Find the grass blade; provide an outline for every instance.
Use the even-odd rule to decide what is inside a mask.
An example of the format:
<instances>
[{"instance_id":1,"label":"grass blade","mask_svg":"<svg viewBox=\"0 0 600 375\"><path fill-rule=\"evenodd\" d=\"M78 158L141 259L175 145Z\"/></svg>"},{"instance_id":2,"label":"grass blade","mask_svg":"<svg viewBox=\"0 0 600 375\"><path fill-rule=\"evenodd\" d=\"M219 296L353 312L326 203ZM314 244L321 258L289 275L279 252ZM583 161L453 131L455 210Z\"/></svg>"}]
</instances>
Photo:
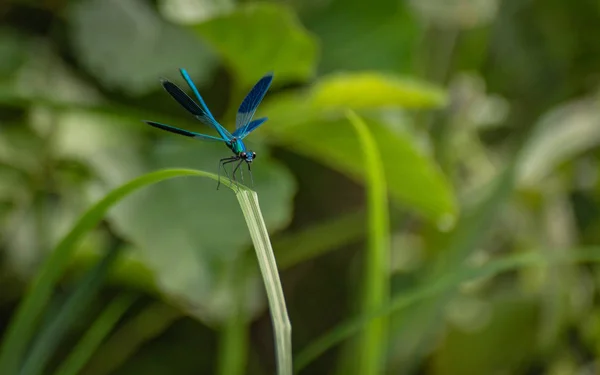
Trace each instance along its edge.
<instances>
[{"instance_id":1,"label":"grass blade","mask_svg":"<svg viewBox=\"0 0 600 375\"><path fill-rule=\"evenodd\" d=\"M245 299L244 296L243 284L245 276L244 265L245 258L239 255L229 263L228 278L227 282L235 297L230 310L229 315L226 320L221 326L219 330L219 341L217 371L217 375L244 375L246 371L247 366L249 323L244 306Z\"/></svg>"},{"instance_id":2,"label":"grass blade","mask_svg":"<svg viewBox=\"0 0 600 375\"><path fill-rule=\"evenodd\" d=\"M133 303L135 299L130 295L121 295L112 301L109 305L94 322L90 329L86 331L85 335L66 359L60 366L55 373L55 375L77 375L81 370L101 343L111 331L120 319Z\"/></svg>"},{"instance_id":3,"label":"grass blade","mask_svg":"<svg viewBox=\"0 0 600 375\"><path fill-rule=\"evenodd\" d=\"M279 375L292 375L292 368L291 326L287 312L284 296L278 272L277 266L264 220L261 213L256 193L249 190L239 190L237 194L238 200L243 213L255 248L259 265L266 289L274 330L276 349L278 372Z\"/></svg>"},{"instance_id":4,"label":"grass blade","mask_svg":"<svg viewBox=\"0 0 600 375\"><path fill-rule=\"evenodd\" d=\"M361 299L361 308L363 315L378 310L389 300L390 228L386 183L381 157L376 142L365 123L353 111L348 111L347 116L356 132L364 155L366 176L367 214L368 231L364 273L364 282ZM384 372L384 360L387 324L385 317L380 317L369 322L358 342L357 362L356 373L363 375L377 375Z\"/></svg>"},{"instance_id":5,"label":"grass blade","mask_svg":"<svg viewBox=\"0 0 600 375\"><path fill-rule=\"evenodd\" d=\"M72 324L88 305L98 292L103 284L110 269L120 253L116 248L107 253L103 259L89 271L88 271L72 294L66 301L50 324L44 329L36 340L24 363L23 367L20 372L21 375L37 375L42 372L53 352Z\"/></svg>"},{"instance_id":6,"label":"grass blade","mask_svg":"<svg viewBox=\"0 0 600 375\"><path fill-rule=\"evenodd\" d=\"M39 315L47 303L58 280L62 274L71 258L79 240L99 223L110 208L126 196L143 187L167 179L183 176L201 176L217 180L217 176L211 173L188 169L169 169L154 172L144 175L129 182L112 191L88 210L78 221L73 228L58 244L44 263L27 292L8 328L0 352L0 374L7 375L17 374L25 349L35 330ZM232 183L228 179L221 177L222 184L232 188Z\"/></svg>"},{"instance_id":7,"label":"grass blade","mask_svg":"<svg viewBox=\"0 0 600 375\"><path fill-rule=\"evenodd\" d=\"M145 308L135 316L126 322L104 343L100 347L81 373L88 375L105 375L112 374L145 343L155 338L171 327L173 323L185 316L181 311L161 302L156 302Z\"/></svg>"}]
</instances>

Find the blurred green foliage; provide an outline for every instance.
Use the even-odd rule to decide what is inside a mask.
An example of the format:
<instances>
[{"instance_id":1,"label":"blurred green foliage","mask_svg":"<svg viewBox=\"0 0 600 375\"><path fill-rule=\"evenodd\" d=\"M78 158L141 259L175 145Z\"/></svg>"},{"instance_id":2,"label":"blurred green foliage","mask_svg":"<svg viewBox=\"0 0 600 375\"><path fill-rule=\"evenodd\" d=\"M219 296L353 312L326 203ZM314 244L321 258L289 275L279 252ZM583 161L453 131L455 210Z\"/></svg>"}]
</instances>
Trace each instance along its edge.
<instances>
[{"instance_id":1,"label":"blurred green foliage","mask_svg":"<svg viewBox=\"0 0 600 375\"><path fill-rule=\"evenodd\" d=\"M461 1L423 0L297 0L279 1L227 0L94 0L50 1L12 0L0 4L0 320L6 328L25 290L48 254L92 204L121 184L160 168L192 168L216 173L218 160L229 153L222 145L197 142L147 128L140 120L151 119L198 131L208 129L190 118L160 87L160 76L180 83L177 68L187 68L214 115L231 129L239 102L258 77L272 69L276 80L256 115L270 118L247 142L259 156L253 168L256 189L278 259L293 329L294 352L306 359L311 349L316 361L305 364L302 374L354 374L357 347L346 343L324 353L310 344L327 332L349 321L359 329L369 322L360 312L367 236L365 186L367 173L360 144L344 113L354 109L364 120L378 147L390 199L392 245L388 272L392 305L382 307L390 316L385 351L379 354L388 374L596 374L600 337L596 291L600 282L593 258L578 258L578 250L595 249L600 242L600 102L598 98L600 55L600 7L594 2L491 0ZM121 252L104 287L55 346L44 373L53 374L75 348L82 374L211 374L232 367L237 374L273 374L275 367L271 329L262 285L243 218L233 195L206 180L185 178L156 184L125 199L79 244L48 310L34 312L44 316L39 335L66 315L61 303L75 297L91 265L113 251ZM539 257L540 262L522 264L505 273L465 280L465 269L488 267L527 253ZM108 319L107 305L133 297L139 296L127 311ZM225 367L229 347L242 352L237 366ZM409 299L434 284L436 292ZM86 341L98 349L86 353Z\"/></svg>"}]
</instances>

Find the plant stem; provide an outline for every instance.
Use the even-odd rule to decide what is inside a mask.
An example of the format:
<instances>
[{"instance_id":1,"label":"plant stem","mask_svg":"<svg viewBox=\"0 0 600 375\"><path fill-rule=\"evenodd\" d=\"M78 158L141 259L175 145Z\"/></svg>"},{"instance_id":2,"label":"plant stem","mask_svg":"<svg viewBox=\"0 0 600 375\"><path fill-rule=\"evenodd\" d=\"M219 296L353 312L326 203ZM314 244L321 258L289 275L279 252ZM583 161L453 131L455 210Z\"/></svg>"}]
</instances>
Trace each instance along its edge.
<instances>
[{"instance_id":1,"label":"plant stem","mask_svg":"<svg viewBox=\"0 0 600 375\"><path fill-rule=\"evenodd\" d=\"M357 133L365 159L368 232L367 247L364 272L364 282L361 300L361 309L363 314L368 314L381 308L389 300L389 282L390 238L388 204L386 182L380 155L377 145L366 124L353 112L348 112L347 116ZM387 322L385 318L381 317L372 321L366 326L363 334L359 341L357 374L364 375L378 375L384 373L384 354L385 350Z\"/></svg>"},{"instance_id":2,"label":"plant stem","mask_svg":"<svg viewBox=\"0 0 600 375\"><path fill-rule=\"evenodd\" d=\"M271 245L268 233L261 213L256 193L250 190L240 189L236 194L248 226L256 252L259 265L266 289L274 330L276 348L278 375L292 375L292 368L291 326L287 312L284 295L279 277L277 266Z\"/></svg>"},{"instance_id":3,"label":"plant stem","mask_svg":"<svg viewBox=\"0 0 600 375\"><path fill-rule=\"evenodd\" d=\"M219 356L217 374L222 375L244 375L247 363L248 339L248 332L249 328L245 314L242 278L244 265L242 256L240 256L232 262L230 269L230 286L234 292L233 308L226 322L220 331Z\"/></svg>"}]
</instances>

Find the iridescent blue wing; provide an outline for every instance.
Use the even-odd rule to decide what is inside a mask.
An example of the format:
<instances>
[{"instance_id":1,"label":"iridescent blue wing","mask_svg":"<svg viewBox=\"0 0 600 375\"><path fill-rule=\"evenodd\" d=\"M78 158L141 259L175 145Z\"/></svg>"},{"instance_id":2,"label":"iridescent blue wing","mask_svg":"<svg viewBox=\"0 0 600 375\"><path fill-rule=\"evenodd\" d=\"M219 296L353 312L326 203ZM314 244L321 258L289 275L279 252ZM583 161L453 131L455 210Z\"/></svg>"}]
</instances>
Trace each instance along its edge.
<instances>
[{"instance_id":1,"label":"iridescent blue wing","mask_svg":"<svg viewBox=\"0 0 600 375\"><path fill-rule=\"evenodd\" d=\"M183 107L203 123L212 127L217 131L222 138L231 139L232 135L215 120L210 113L200 106L184 92L184 91L171 81L165 79L161 79L161 82L166 91Z\"/></svg>"},{"instance_id":2,"label":"iridescent blue wing","mask_svg":"<svg viewBox=\"0 0 600 375\"><path fill-rule=\"evenodd\" d=\"M244 99L239 107L236 119L236 133L241 128L245 129L238 132L240 134L248 134L248 128L258 106L261 102L269 88L273 79L273 73L269 72L257 82Z\"/></svg>"},{"instance_id":3,"label":"iridescent blue wing","mask_svg":"<svg viewBox=\"0 0 600 375\"><path fill-rule=\"evenodd\" d=\"M205 140L212 141L226 142L228 140L217 137L202 134L189 131L174 127L164 124L152 121L148 121L144 120L145 123L154 127L171 132L177 134L189 137Z\"/></svg>"},{"instance_id":4,"label":"iridescent blue wing","mask_svg":"<svg viewBox=\"0 0 600 375\"><path fill-rule=\"evenodd\" d=\"M264 123L269 118L265 117L263 118L258 119L251 121L248 125L248 126L236 129L236 130L233 134L234 137L242 139L244 138L254 130Z\"/></svg>"}]
</instances>

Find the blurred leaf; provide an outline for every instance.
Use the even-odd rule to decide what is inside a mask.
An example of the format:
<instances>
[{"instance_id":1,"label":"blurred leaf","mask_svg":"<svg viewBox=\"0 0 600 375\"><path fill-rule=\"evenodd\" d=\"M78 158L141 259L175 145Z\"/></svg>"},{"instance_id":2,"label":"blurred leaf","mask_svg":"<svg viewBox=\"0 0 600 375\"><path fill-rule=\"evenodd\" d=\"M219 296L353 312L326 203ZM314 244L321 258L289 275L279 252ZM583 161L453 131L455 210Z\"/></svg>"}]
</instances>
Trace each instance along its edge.
<instances>
[{"instance_id":1,"label":"blurred leaf","mask_svg":"<svg viewBox=\"0 0 600 375\"><path fill-rule=\"evenodd\" d=\"M237 79L237 84L242 88L250 87L263 75L268 71L275 71L276 82L297 81L304 81L313 76L317 49L317 42L302 26L295 16L287 7L273 3L257 3L241 5L228 14L218 16L194 27L198 34L215 48Z\"/></svg>"},{"instance_id":2,"label":"blurred leaf","mask_svg":"<svg viewBox=\"0 0 600 375\"><path fill-rule=\"evenodd\" d=\"M163 183L149 188L124 201L108 216L114 229L140 249L140 257L155 274L157 283L163 292L183 304L185 309L208 322L216 323L228 317L235 295L226 281L228 266L242 251L248 249L251 243L245 223L234 196L227 190L216 190L216 184L190 180L182 180ZM294 189L294 182L287 171L271 160L261 148L256 149L259 162L252 165L256 191L268 198L261 204L268 229L271 233L286 226L290 219ZM196 142L167 136L154 152L148 152L153 169L164 167L183 166L217 171L219 158L228 156L229 151L220 144ZM262 288L257 274L252 273L244 283L246 315L251 316L263 307ZM111 162L104 163L98 170L101 176L109 176L114 165L119 164L119 156L115 155Z\"/></svg>"},{"instance_id":3,"label":"blurred leaf","mask_svg":"<svg viewBox=\"0 0 600 375\"><path fill-rule=\"evenodd\" d=\"M539 120L526 148L519 167L519 183L523 186L531 187L540 183L555 167L579 154L600 144L600 96L595 95L589 98L575 101L562 105L546 114Z\"/></svg>"},{"instance_id":4,"label":"blurred leaf","mask_svg":"<svg viewBox=\"0 0 600 375\"><path fill-rule=\"evenodd\" d=\"M147 2L139 0L83 0L72 4L69 15L72 42L78 58L89 71L109 88L122 90L130 94L139 95L154 91L157 87L158 76L169 74L184 66L196 80L200 82L207 80L214 65L214 59L202 43L184 30L162 21Z\"/></svg>"},{"instance_id":5,"label":"blurred leaf","mask_svg":"<svg viewBox=\"0 0 600 375\"><path fill-rule=\"evenodd\" d=\"M489 307L491 316L489 321L484 327L471 331L466 331L456 327L448 327L444 338L444 342L433 356L431 369L433 375L444 375L457 374L472 375L487 374L503 371L507 373L518 373L519 365L536 354L536 347L540 308L533 299L512 297L494 300Z\"/></svg>"},{"instance_id":6,"label":"blurred leaf","mask_svg":"<svg viewBox=\"0 0 600 375\"><path fill-rule=\"evenodd\" d=\"M25 38L10 30L2 28L0 31L0 56L3 56L0 60L0 79L11 77L17 69L20 66L25 62L27 53L27 41Z\"/></svg>"},{"instance_id":7,"label":"blurred leaf","mask_svg":"<svg viewBox=\"0 0 600 375\"><path fill-rule=\"evenodd\" d=\"M430 250L440 254L424 274L421 283L425 285L444 278L451 278L458 274L465 261L478 247L487 234L489 229L498 217L498 212L513 192L516 158L486 186L486 194L482 195L475 207L464 213L453 231L442 236L442 240ZM431 300L418 304L394 317L394 339L391 345L395 365L400 368L409 368L419 363L422 357L428 353L436 342L439 333L443 326L444 322L441 318L444 306L451 300L455 292L449 291Z\"/></svg>"},{"instance_id":8,"label":"blurred leaf","mask_svg":"<svg viewBox=\"0 0 600 375\"><path fill-rule=\"evenodd\" d=\"M234 8L236 0L196 0L192 1L186 0L159 0L158 3L159 8L166 18L176 23L180 23L184 24L191 23L195 23L209 19L220 13L230 11Z\"/></svg>"},{"instance_id":9,"label":"blurred leaf","mask_svg":"<svg viewBox=\"0 0 600 375\"><path fill-rule=\"evenodd\" d=\"M261 131L273 134L278 142L297 152L335 169L339 170L360 181L364 180L365 172L364 164L356 159L361 157L357 152L361 147L352 130L338 112L324 111L319 108L319 103L309 94L308 99L295 95L282 96L265 104L260 115L267 113L270 119L268 126L264 126ZM377 120L367 119L366 121L380 150L390 193L394 199L444 226L452 225L457 213L456 203L450 186L431 158L420 151L413 136L407 133L394 130ZM365 92L363 96L368 96L370 92ZM387 99L382 98L386 103L390 103ZM397 105L402 106L401 100Z\"/></svg>"},{"instance_id":10,"label":"blurred leaf","mask_svg":"<svg viewBox=\"0 0 600 375\"><path fill-rule=\"evenodd\" d=\"M421 28L405 1L389 0L376 0L368 2L360 0L334 0L320 3L318 8L312 12L305 12L302 19L309 29L320 37L322 48L322 57L320 62L319 71L325 73L342 70L375 70L399 72L409 72L414 60L414 51L418 45Z\"/></svg>"},{"instance_id":11,"label":"blurred leaf","mask_svg":"<svg viewBox=\"0 0 600 375\"><path fill-rule=\"evenodd\" d=\"M448 27L473 28L487 24L494 20L499 6L499 0L471 0L467 1L457 0L412 0L408 2L414 10L422 17L441 26Z\"/></svg>"},{"instance_id":12,"label":"blurred leaf","mask_svg":"<svg viewBox=\"0 0 600 375\"><path fill-rule=\"evenodd\" d=\"M308 226L301 231L292 234L282 235L273 239L278 268L282 270L286 269L352 243L358 242L364 236L366 229L364 224L365 220L365 215L363 211L347 214L332 219L328 219Z\"/></svg>"},{"instance_id":13,"label":"blurred leaf","mask_svg":"<svg viewBox=\"0 0 600 375\"><path fill-rule=\"evenodd\" d=\"M543 252L538 250L509 256L489 262L483 266L474 267L468 266L463 266L437 279L431 279L424 283L411 289L393 296L389 303L377 312L353 318L333 328L308 345L296 355L294 369L296 374L326 351L359 331L372 320L396 312L400 312L417 304L435 298L440 294L449 293L468 281L490 278L503 273L517 270L526 267L534 267L545 266L549 264L567 264L583 262L600 262L600 247L581 248L561 251L565 256L550 258L543 256Z\"/></svg>"},{"instance_id":14,"label":"blurred leaf","mask_svg":"<svg viewBox=\"0 0 600 375\"><path fill-rule=\"evenodd\" d=\"M412 108L438 108L446 104L447 99L444 91L438 87L424 82L373 72L359 72L348 74L334 74L320 79L312 90L311 99L316 107L322 108L341 109L349 107L358 110L362 109L391 107Z\"/></svg>"}]
</instances>

